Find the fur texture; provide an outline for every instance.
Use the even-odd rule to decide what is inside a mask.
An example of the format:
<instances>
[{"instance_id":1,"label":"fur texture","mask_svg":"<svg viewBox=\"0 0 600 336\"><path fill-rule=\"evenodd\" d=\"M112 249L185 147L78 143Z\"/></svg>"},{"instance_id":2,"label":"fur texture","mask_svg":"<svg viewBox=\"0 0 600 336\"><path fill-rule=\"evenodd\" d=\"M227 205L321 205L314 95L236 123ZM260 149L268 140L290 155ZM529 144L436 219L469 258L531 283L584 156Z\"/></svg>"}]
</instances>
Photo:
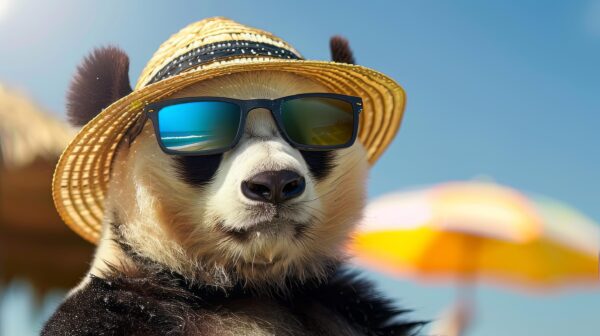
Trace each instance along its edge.
<instances>
[{"instance_id":1,"label":"fur texture","mask_svg":"<svg viewBox=\"0 0 600 336\"><path fill-rule=\"evenodd\" d=\"M356 64L354 56L352 51L350 48L349 43L347 39L341 36L335 36L330 39L330 45L331 57L334 62L353 64Z\"/></svg>"},{"instance_id":2,"label":"fur texture","mask_svg":"<svg viewBox=\"0 0 600 336\"><path fill-rule=\"evenodd\" d=\"M120 226L120 233L137 252L189 278L224 286L240 280L259 286L266 282L280 282L284 276L295 274L299 280L322 276L324 263L345 258L341 251L363 208L366 175L368 167L363 146L357 142L353 147L329 153L327 160L316 158L306 161L302 154L283 140L269 112L259 109L251 112L248 117L245 133L237 147L223 155L209 182L198 188L188 177L195 172L204 182L207 178L199 158L195 168L190 164L183 172L180 158L163 153L158 146L150 122L130 146L122 146L113 164L113 174L109 188L107 206L110 211L105 224L112 222L113 213L119 214L124 225ZM199 96L226 96L244 99L261 97L272 98L306 92L327 92L326 88L306 78L287 73L273 72L257 72L231 75L200 83L177 93L172 97ZM246 200L241 193L240 182L261 171L289 169L298 172L306 178L306 189L303 195L279 207ZM250 237L246 242L237 239L240 233ZM344 193L336 193L338 186L344 186ZM102 260L97 258L94 264L101 268ZM103 239L101 244L111 244L110 239ZM310 161L317 162L311 171Z\"/></svg>"},{"instance_id":3,"label":"fur texture","mask_svg":"<svg viewBox=\"0 0 600 336\"><path fill-rule=\"evenodd\" d=\"M119 146L113 162L111 178L107 194L103 233L89 274L62 305L46 326L45 335L125 334L224 335L407 335L420 323L401 322L396 319L402 312L374 292L370 284L339 269L346 259L344 247L361 215L365 200L365 184L369 167L364 147L358 141L349 148L325 152L302 152L285 142L268 109L254 109L249 114L238 146L220 155L185 159L164 153L158 145L151 123L143 124L139 134L126 145ZM222 96L243 99L259 98L268 99L307 92L329 92L328 88L306 77L286 72L260 71L232 74L200 82L175 93L171 98L194 96ZM249 199L241 192L242 183L259 172L291 170L304 178L306 187L301 195L280 205Z\"/></svg>"},{"instance_id":4,"label":"fur texture","mask_svg":"<svg viewBox=\"0 0 600 336\"><path fill-rule=\"evenodd\" d=\"M93 118L102 110L117 100L129 94L132 90L129 79L129 59L126 53L117 47L111 46L96 49L89 54L78 67L70 87L67 98L67 114L70 121L74 126L83 126Z\"/></svg>"},{"instance_id":5,"label":"fur texture","mask_svg":"<svg viewBox=\"0 0 600 336\"><path fill-rule=\"evenodd\" d=\"M54 315L42 331L42 335L401 335L414 335L424 323L418 322L405 322L399 317L408 311L394 309L389 301L380 297L369 282L362 280L354 273L342 270L335 271L323 282L307 282L300 286L292 282L286 295L265 295L238 285L226 291L211 286L193 285L179 275L155 269L139 268L120 270L114 268L102 277L92 277L87 287L70 297Z\"/></svg>"},{"instance_id":6,"label":"fur texture","mask_svg":"<svg viewBox=\"0 0 600 336\"><path fill-rule=\"evenodd\" d=\"M327 177L336 166L335 157L334 153L331 151L301 151L301 155L308 166L312 174L317 180L321 180Z\"/></svg>"},{"instance_id":7,"label":"fur texture","mask_svg":"<svg viewBox=\"0 0 600 336\"><path fill-rule=\"evenodd\" d=\"M181 156L176 158L176 168L179 178L191 185L197 187L203 187L212 181L222 159L222 154L212 154L214 155L202 156Z\"/></svg>"}]
</instances>

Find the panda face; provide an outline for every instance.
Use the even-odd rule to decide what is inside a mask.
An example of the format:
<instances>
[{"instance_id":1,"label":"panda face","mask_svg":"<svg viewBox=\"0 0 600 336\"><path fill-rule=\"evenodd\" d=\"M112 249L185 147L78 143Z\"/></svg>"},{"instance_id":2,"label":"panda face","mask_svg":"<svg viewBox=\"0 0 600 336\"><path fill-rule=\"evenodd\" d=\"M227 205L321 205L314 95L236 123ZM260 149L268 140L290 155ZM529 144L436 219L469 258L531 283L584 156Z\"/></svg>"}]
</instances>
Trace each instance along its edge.
<instances>
[{"instance_id":1,"label":"panda face","mask_svg":"<svg viewBox=\"0 0 600 336\"><path fill-rule=\"evenodd\" d=\"M241 280L248 284L259 284L265 281L281 282L290 277L302 280L321 276L329 265L343 258L343 247L363 208L364 184L368 167L364 147L357 141L352 147L336 151L304 152L294 148L282 138L270 112L264 108L249 112L243 136L235 148L222 154L199 156L173 156L161 152L149 121L131 146L121 145L113 165L113 171L108 196L107 224L112 227L112 239L121 240L135 252L186 276L224 286ZM317 82L289 73L264 71L234 74L209 80L189 87L169 97L218 96L242 99L271 99L300 93L329 91Z\"/></svg>"}]
</instances>

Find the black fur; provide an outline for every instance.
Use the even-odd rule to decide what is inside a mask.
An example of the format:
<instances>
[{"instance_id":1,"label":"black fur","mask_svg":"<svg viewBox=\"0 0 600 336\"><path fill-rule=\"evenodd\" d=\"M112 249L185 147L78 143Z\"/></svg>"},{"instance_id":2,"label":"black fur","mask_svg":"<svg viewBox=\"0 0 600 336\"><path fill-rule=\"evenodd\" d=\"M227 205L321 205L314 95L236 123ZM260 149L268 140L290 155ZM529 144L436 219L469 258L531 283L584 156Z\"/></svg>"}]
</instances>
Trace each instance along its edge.
<instances>
[{"instance_id":1,"label":"black fur","mask_svg":"<svg viewBox=\"0 0 600 336\"><path fill-rule=\"evenodd\" d=\"M220 164L222 158L222 154L215 154L213 155L191 156L175 156L174 158L176 165L178 175L182 180L191 185L197 187L201 187L212 181L213 178Z\"/></svg>"},{"instance_id":2,"label":"black fur","mask_svg":"<svg viewBox=\"0 0 600 336\"><path fill-rule=\"evenodd\" d=\"M308 334L321 334L318 324L314 321L314 308L318 306L341 318L366 335L415 335L424 323L403 321L398 318L407 311L394 308L389 300L382 299L369 282L358 279L355 273L339 270L325 284L316 282L292 285L289 294L264 297L239 285L226 291L209 286L191 285L179 276L166 271L158 272L141 269L121 272L114 269L102 278L92 277L89 284L64 302L45 325L41 335L169 335L206 334L202 322L202 314L208 312L228 313L228 304L237 300L274 300L279 307L293 314L306 328Z\"/></svg>"},{"instance_id":3,"label":"black fur","mask_svg":"<svg viewBox=\"0 0 600 336\"><path fill-rule=\"evenodd\" d=\"M306 293L309 298L316 300L331 311L341 315L352 324L367 335L415 335L425 323L423 322L401 320L397 319L402 315L410 312L410 310L396 308L391 300L382 297L374 288L372 283L359 277L358 273L341 270L329 282L311 289Z\"/></svg>"},{"instance_id":4,"label":"black fur","mask_svg":"<svg viewBox=\"0 0 600 336\"><path fill-rule=\"evenodd\" d=\"M300 151L304 159L308 166L311 173L316 180L322 180L328 176L332 170L336 167L335 158L335 153L332 151Z\"/></svg>"},{"instance_id":5,"label":"black fur","mask_svg":"<svg viewBox=\"0 0 600 336\"><path fill-rule=\"evenodd\" d=\"M126 53L117 47L111 46L106 47L93 50L83 61L78 67L70 86L67 98L67 114L71 123L76 126L83 126L93 118L102 110L117 100L129 94L132 90L129 79L129 59Z\"/></svg>"},{"instance_id":6,"label":"black fur","mask_svg":"<svg viewBox=\"0 0 600 336\"><path fill-rule=\"evenodd\" d=\"M182 335L191 333L194 326L191 321L195 318L195 311L199 309L201 302L191 295L188 290L178 284L176 279L169 279L163 276L159 278L152 278L143 273L124 275L115 273L103 279L92 276L89 283L85 289L68 298L53 315L42 331L41 335L163 335L167 334Z\"/></svg>"},{"instance_id":7,"label":"black fur","mask_svg":"<svg viewBox=\"0 0 600 336\"><path fill-rule=\"evenodd\" d=\"M121 236L118 215L114 213L111 227L117 243L135 264L134 268L122 266L118 269L109 265L110 271L101 278L92 276L88 285L64 302L45 325L41 335L208 335L215 331L209 323L203 324L203 315L210 313L236 313L230 307L238 302L254 301L260 304L269 300L274 308L288 312L296 320L301 322L308 335L337 334L323 329L322 320L336 317L366 335L415 335L425 322L404 321L401 317L410 311L395 308L390 300L382 298L374 289L371 283L359 277L357 273L340 268L337 262L331 262L327 268L330 275L326 281L310 281L300 284L292 278L286 280L287 292L266 286L259 291L245 287L240 282L226 290L197 283L192 284L179 274L169 271L163 266L134 252Z\"/></svg>"},{"instance_id":8,"label":"black fur","mask_svg":"<svg viewBox=\"0 0 600 336\"><path fill-rule=\"evenodd\" d=\"M330 45L331 57L334 62L353 64L356 64L354 56L352 51L350 48L348 40L341 36L333 36L330 40Z\"/></svg>"},{"instance_id":9,"label":"black fur","mask_svg":"<svg viewBox=\"0 0 600 336\"><path fill-rule=\"evenodd\" d=\"M198 187L203 187L212 180L220 164L222 158L222 154L216 154L212 155L192 156L174 156L178 175L180 179L193 186ZM335 161L335 153L332 151L301 151L301 154L306 162L313 177L318 180L324 180L336 166Z\"/></svg>"}]
</instances>

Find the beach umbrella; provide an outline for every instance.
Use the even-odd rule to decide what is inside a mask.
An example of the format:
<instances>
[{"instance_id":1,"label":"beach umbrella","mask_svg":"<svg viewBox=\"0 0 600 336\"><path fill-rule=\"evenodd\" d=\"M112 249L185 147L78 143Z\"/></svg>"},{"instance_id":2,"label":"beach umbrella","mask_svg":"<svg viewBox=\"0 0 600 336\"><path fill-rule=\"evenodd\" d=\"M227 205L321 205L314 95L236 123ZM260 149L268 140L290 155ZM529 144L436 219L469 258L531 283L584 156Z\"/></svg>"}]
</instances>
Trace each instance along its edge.
<instances>
[{"instance_id":1,"label":"beach umbrella","mask_svg":"<svg viewBox=\"0 0 600 336\"><path fill-rule=\"evenodd\" d=\"M599 226L590 219L567 205L544 197L526 195L510 188L487 182L453 182L426 188L386 195L368 204L363 221L350 246L350 250L359 265L375 268L390 274L414 279L420 282L454 281L460 289L458 306L462 313L473 311L472 284L479 281L526 290L542 291L572 286L599 285Z\"/></svg>"},{"instance_id":2,"label":"beach umbrella","mask_svg":"<svg viewBox=\"0 0 600 336\"><path fill-rule=\"evenodd\" d=\"M376 267L387 272L429 281L453 279L461 281L472 279L485 279L491 282L536 289L575 284L598 284L599 227L590 219L564 204L543 197L528 197L514 190L493 183L473 182L443 184L430 188L388 195L369 204L363 222L353 241L351 248L359 263Z\"/></svg>"}]
</instances>

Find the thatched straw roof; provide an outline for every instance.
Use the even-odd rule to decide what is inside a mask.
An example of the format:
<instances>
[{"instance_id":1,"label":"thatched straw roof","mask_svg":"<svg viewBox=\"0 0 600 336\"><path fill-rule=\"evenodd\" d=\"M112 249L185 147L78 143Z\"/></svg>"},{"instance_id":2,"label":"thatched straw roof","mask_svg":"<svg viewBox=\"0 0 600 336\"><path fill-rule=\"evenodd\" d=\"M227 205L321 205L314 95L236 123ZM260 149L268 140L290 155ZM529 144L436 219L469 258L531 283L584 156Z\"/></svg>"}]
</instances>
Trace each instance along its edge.
<instances>
[{"instance_id":1,"label":"thatched straw roof","mask_svg":"<svg viewBox=\"0 0 600 336\"><path fill-rule=\"evenodd\" d=\"M93 247L68 229L60 219L54 207L51 196L51 182L53 170L59 155L73 134L73 130L67 125L48 114L24 95L0 85L0 276L0 284L16 278L26 279L31 282L38 293L54 288L70 288L84 275L93 252Z\"/></svg>"},{"instance_id":2,"label":"thatched straw roof","mask_svg":"<svg viewBox=\"0 0 600 336\"><path fill-rule=\"evenodd\" d=\"M36 105L27 97L0 84L0 161L5 167L14 168L22 167L31 163L37 158L52 160L57 158L74 134L73 130L68 125L53 118Z\"/></svg>"}]
</instances>

